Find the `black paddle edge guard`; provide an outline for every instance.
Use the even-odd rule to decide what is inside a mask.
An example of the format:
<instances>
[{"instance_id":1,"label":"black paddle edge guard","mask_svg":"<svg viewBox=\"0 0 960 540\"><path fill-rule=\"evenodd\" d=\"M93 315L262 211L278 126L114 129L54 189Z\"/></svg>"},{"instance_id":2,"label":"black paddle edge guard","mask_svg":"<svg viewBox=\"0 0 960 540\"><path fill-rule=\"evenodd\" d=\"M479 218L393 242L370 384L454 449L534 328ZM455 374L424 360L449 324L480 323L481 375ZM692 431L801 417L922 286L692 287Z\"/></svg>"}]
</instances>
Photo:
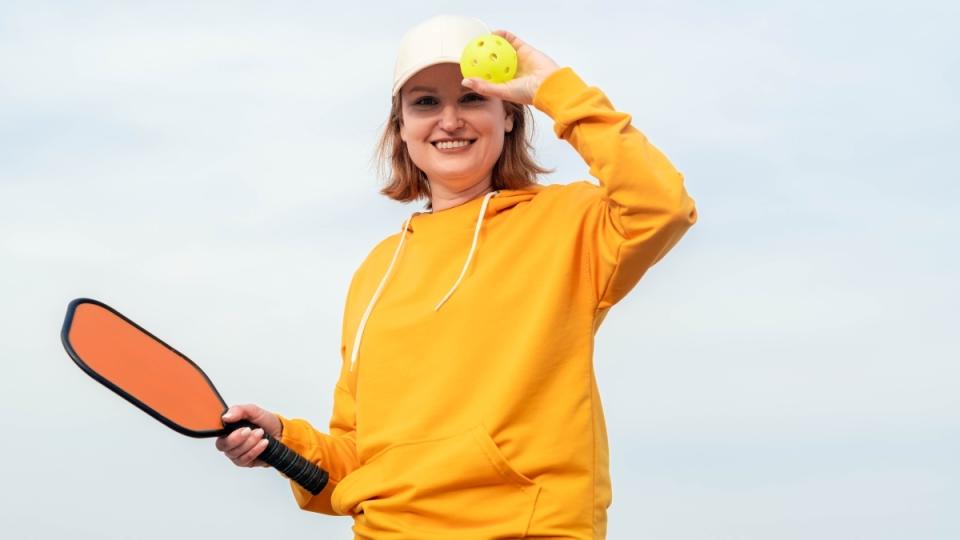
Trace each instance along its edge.
<instances>
[{"instance_id":1,"label":"black paddle edge guard","mask_svg":"<svg viewBox=\"0 0 960 540\"><path fill-rule=\"evenodd\" d=\"M264 436L268 441L268 446L257 458L273 467L298 484L313 495L319 494L328 483L329 477L327 472L315 464L307 460L264 431ZM225 427L225 431L230 432L246 427L252 430L260 427L250 422L245 420L229 424Z\"/></svg>"},{"instance_id":2,"label":"black paddle edge guard","mask_svg":"<svg viewBox=\"0 0 960 540\"><path fill-rule=\"evenodd\" d=\"M61 331L61 342L69 356L79 368L89 376L121 397L171 429L184 435L196 438L208 438L226 436L238 428L247 427L254 429L259 427L247 421L228 424L223 428L215 430L193 430L173 422L104 377L88 366L76 352L69 341L69 335L76 309L83 304L91 304L99 306L113 313L187 362L201 374L222 405L224 414L228 407L219 392L204 371L189 358L156 336L105 303L94 299L82 297L75 299L69 303ZM317 465L308 461L264 432L264 436L269 440L267 448L258 458L270 465L314 495L319 494L328 482L328 473Z\"/></svg>"},{"instance_id":3,"label":"black paddle edge guard","mask_svg":"<svg viewBox=\"0 0 960 540\"><path fill-rule=\"evenodd\" d=\"M173 422L95 371L86 364L73 348L69 340L69 335L76 309L83 304L92 304L108 310L160 344L190 364L198 372L202 375L206 382L223 406L223 412L227 411L227 406L219 392L202 369L189 358L156 336L108 305L98 300L83 297L72 300L68 306L61 332L61 343L70 357L79 368L89 376L121 397L161 423L180 434L195 438L207 438L216 437L222 435L222 430L194 430Z\"/></svg>"}]
</instances>

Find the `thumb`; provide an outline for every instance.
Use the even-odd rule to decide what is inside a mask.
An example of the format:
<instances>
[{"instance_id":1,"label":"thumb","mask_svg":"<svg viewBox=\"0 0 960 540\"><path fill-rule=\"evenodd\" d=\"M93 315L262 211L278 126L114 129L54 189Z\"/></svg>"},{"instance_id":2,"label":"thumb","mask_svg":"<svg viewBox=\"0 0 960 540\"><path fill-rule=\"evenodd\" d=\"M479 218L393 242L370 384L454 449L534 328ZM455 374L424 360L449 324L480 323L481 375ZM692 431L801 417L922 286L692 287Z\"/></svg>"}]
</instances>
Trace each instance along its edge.
<instances>
[{"instance_id":1,"label":"thumb","mask_svg":"<svg viewBox=\"0 0 960 540\"><path fill-rule=\"evenodd\" d=\"M233 405L228 408L226 412L222 416L222 420L229 422L236 422L245 419L253 420L259 408L253 405Z\"/></svg>"},{"instance_id":2,"label":"thumb","mask_svg":"<svg viewBox=\"0 0 960 540\"><path fill-rule=\"evenodd\" d=\"M234 407L229 407L226 411L221 417L222 420L226 422L232 422L237 418L238 414Z\"/></svg>"},{"instance_id":3,"label":"thumb","mask_svg":"<svg viewBox=\"0 0 960 540\"><path fill-rule=\"evenodd\" d=\"M265 430L263 431L276 438L280 437L282 433L282 424L276 414L257 405L251 404L230 406L222 416L222 420L226 423L234 423L242 420L246 420Z\"/></svg>"}]
</instances>

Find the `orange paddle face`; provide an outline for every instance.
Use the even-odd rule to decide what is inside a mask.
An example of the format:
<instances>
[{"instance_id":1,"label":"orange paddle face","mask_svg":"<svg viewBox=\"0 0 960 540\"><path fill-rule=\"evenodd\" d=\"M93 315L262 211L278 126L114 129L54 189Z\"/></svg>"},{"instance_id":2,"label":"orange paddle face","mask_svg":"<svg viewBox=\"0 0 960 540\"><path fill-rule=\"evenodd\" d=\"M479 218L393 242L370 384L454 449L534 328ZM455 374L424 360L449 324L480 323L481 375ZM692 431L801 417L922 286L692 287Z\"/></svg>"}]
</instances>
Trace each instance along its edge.
<instances>
[{"instance_id":1,"label":"orange paddle face","mask_svg":"<svg viewBox=\"0 0 960 540\"><path fill-rule=\"evenodd\" d=\"M61 336L63 343L73 360L89 375L160 421L181 433L196 437L211 437L221 435L224 429L221 417L228 407L202 370L186 357L151 334L104 304L91 299L77 299L70 303Z\"/></svg>"},{"instance_id":2,"label":"orange paddle face","mask_svg":"<svg viewBox=\"0 0 960 540\"><path fill-rule=\"evenodd\" d=\"M60 339L68 353L78 366L96 380L166 425L183 434L195 437L223 436L243 427L254 429L256 425L244 420L223 426L221 418L227 407L220 395L201 369L185 356L105 304L89 298L78 298L69 304ZM314 495L319 494L328 483L329 476L327 472L265 432L263 437L269 442L258 458L276 469Z\"/></svg>"}]
</instances>

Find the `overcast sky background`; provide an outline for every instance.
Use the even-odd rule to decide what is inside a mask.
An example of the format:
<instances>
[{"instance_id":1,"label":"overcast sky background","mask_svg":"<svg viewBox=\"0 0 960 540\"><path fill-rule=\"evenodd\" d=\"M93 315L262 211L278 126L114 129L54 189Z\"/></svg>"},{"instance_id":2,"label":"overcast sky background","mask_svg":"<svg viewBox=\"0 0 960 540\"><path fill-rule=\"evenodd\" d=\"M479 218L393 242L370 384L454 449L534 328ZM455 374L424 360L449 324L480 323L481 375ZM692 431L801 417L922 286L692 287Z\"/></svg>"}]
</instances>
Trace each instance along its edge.
<instances>
[{"instance_id":1,"label":"overcast sky background","mask_svg":"<svg viewBox=\"0 0 960 540\"><path fill-rule=\"evenodd\" d=\"M596 365L608 423L614 493L608 537L700 540L954 539L960 537L960 348L957 337L960 263L958 146L960 61L957 2L675 1L599 3L551 2L392 3L248 2L5 2L0 5L0 343L3 434L0 519L4 538L262 538L266 536L348 539L351 520L299 511L284 480L270 469L238 470L207 441L180 437L102 388L73 366L58 339L68 300L84 295L106 301L201 364L229 402L254 402L326 429L337 370L341 312L351 274L376 242L395 231L417 205L404 206L380 196L370 157L387 112L395 48L405 29L436 13L468 14L513 32L601 89L683 171L701 221L607 318L597 337ZM588 178L587 168L570 146L554 138L549 117L536 112L538 157L557 171L546 184Z\"/></svg>"}]
</instances>

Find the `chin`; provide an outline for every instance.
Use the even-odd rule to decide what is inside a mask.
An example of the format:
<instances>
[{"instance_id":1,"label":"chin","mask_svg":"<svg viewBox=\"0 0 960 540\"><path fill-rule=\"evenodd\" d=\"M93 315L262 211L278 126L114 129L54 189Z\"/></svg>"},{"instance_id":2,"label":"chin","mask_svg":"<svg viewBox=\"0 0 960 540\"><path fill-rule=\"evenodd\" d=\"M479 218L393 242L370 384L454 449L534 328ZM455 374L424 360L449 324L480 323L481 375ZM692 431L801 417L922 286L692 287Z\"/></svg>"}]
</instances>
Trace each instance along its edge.
<instances>
[{"instance_id":1,"label":"chin","mask_svg":"<svg viewBox=\"0 0 960 540\"><path fill-rule=\"evenodd\" d=\"M465 181L484 176L492 167L487 167L477 164L477 165L452 168L434 168L430 176L436 178L446 178L454 182Z\"/></svg>"}]
</instances>

